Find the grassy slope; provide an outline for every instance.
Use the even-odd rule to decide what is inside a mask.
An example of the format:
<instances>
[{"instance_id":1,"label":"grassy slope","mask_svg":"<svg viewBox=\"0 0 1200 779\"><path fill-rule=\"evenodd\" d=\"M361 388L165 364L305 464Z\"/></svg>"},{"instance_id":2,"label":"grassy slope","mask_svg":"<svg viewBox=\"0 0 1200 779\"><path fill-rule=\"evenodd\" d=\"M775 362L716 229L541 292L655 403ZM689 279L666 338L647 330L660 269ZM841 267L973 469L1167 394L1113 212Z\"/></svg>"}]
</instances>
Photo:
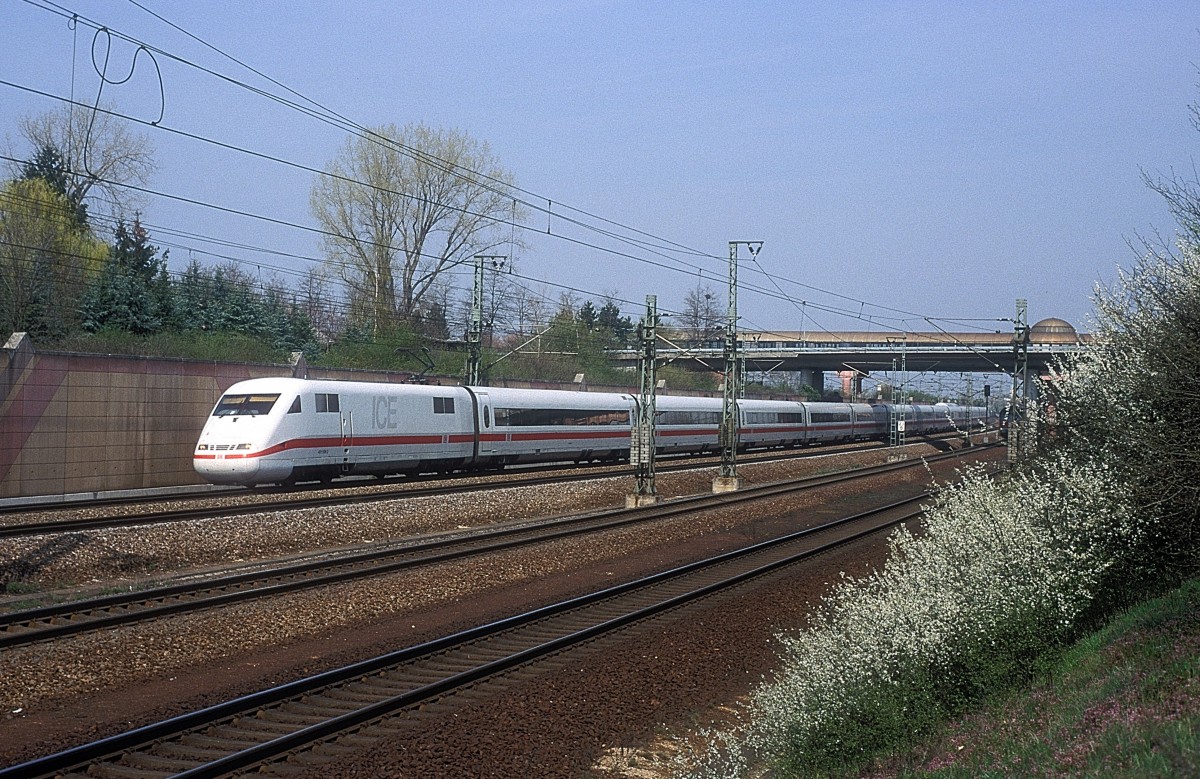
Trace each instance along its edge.
<instances>
[{"instance_id":1,"label":"grassy slope","mask_svg":"<svg viewBox=\"0 0 1200 779\"><path fill-rule=\"evenodd\" d=\"M1060 661L1053 672L1029 689L1004 698L950 726L938 738L915 752L883 762L861 777L934 777L941 779L976 777L1200 777L1200 580L1194 580L1168 595L1144 604L1114 620L1109 626L1077 643Z\"/></svg>"}]
</instances>

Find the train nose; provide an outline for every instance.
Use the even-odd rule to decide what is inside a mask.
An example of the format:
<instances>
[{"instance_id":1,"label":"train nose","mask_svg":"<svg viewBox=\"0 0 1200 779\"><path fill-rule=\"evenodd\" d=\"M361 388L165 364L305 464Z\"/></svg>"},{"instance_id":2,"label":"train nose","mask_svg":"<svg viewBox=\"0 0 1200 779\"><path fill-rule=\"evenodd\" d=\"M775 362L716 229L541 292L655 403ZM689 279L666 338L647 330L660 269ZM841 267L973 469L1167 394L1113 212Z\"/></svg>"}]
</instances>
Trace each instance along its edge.
<instances>
[{"instance_id":1,"label":"train nose","mask_svg":"<svg viewBox=\"0 0 1200 779\"><path fill-rule=\"evenodd\" d=\"M198 449L194 454L193 461L194 470L205 480L218 484L253 484L283 481L291 474L292 464L290 460L285 461L280 459L255 456L251 453L244 454L203 451Z\"/></svg>"},{"instance_id":2,"label":"train nose","mask_svg":"<svg viewBox=\"0 0 1200 779\"><path fill-rule=\"evenodd\" d=\"M213 483L229 483L234 484L251 482L258 476L260 469L258 458L247 458L243 456L232 458L225 454L199 451L194 454L193 463L195 471L202 477Z\"/></svg>"}]
</instances>

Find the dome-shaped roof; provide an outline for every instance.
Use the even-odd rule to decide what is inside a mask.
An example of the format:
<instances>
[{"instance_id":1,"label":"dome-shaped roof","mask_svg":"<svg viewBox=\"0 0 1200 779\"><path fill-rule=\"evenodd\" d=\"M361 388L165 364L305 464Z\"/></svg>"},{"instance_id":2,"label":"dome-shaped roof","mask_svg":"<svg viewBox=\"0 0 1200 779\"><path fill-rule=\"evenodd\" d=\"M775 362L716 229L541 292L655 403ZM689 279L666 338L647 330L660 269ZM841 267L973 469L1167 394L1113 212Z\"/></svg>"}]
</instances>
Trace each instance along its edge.
<instances>
[{"instance_id":1,"label":"dome-shaped roof","mask_svg":"<svg viewBox=\"0 0 1200 779\"><path fill-rule=\"evenodd\" d=\"M1035 342L1046 343L1073 343L1079 340L1077 332L1071 324L1062 319L1050 317L1042 320L1034 324L1030 330L1030 339Z\"/></svg>"}]
</instances>

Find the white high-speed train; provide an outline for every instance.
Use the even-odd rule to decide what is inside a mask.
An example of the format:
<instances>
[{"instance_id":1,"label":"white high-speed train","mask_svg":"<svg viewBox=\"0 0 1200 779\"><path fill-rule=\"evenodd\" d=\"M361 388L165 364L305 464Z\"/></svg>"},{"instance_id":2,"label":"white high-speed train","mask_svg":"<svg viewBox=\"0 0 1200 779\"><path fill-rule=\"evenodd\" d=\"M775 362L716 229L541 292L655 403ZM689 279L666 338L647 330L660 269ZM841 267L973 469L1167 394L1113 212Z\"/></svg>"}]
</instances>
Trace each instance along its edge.
<instances>
[{"instance_id":1,"label":"white high-speed train","mask_svg":"<svg viewBox=\"0 0 1200 779\"><path fill-rule=\"evenodd\" d=\"M220 398L202 431L193 456L196 473L214 483L251 485L315 480L328 481L339 476L454 471L529 462L615 460L629 457L631 424L637 413L637 397L629 394L265 378L237 382ZM888 436L890 405L739 400L739 447L748 449L882 438ZM656 445L659 452L716 452L723 400L717 398L660 396L656 400ZM966 407L940 404L902 406L907 433L926 433L963 428L967 422Z\"/></svg>"}]
</instances>

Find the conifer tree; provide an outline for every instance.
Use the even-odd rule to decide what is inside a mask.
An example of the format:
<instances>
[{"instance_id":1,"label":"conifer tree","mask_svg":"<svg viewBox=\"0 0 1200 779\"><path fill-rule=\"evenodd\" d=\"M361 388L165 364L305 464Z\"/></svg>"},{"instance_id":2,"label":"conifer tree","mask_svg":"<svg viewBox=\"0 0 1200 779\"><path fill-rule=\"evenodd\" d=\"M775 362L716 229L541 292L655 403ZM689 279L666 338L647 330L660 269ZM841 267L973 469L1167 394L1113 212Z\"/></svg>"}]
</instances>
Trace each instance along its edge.
<instances>
[{"instance_id":1,"label":"conifer tree","mask_svg":"<svg viewBox=\"0 0 1200 779\"><path fill-rule=\"evenodd\" d=\"M170 302L171 286L166 274L166 252L160 257L157 249L148 242L149 235L136 217L132 225L126 226L123 220L118 222L108 260L96 282L89 287L80 304L80 312L84 329L93 332L103 329L123 330L137 334L147 334L159 331L171 309Z\"/></svg>"}]
</instances>

